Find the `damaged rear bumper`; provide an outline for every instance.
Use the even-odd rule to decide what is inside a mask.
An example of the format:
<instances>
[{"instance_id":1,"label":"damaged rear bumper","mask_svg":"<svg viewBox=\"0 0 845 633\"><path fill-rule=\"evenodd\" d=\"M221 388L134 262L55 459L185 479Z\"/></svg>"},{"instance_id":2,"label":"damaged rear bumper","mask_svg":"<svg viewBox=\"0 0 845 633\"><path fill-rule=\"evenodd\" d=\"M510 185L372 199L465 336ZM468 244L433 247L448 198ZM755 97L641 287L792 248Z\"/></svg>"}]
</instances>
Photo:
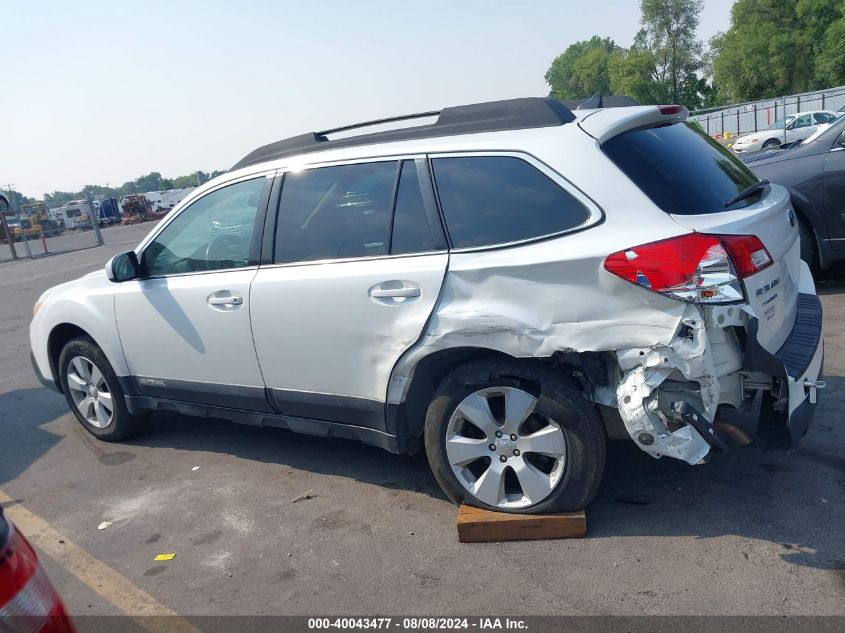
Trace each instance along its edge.
<instances>
[{"instance_id":1,"label":"damaged rear bumper","mask_svg":"<svg viewBox=\"0 0 845 633\"><path fill-rule=\"evenodd\" d=\"M824 347L822 335L822 305L817 295L801 292L798 296L796 321L787 339L778 351L772 354L763 349L756 341L757 320L753 318L749 324L749 342L745 350L744 369L766 372L775 377L775 388L762 399L758 433L770 446L784 448L795 448L806 433L812 421L819 392L825 385L821 378L823 367Z\"/></svg>"},{"instance_id":2,"label":"damaged rear bumper","mask_svg":"<svg viewBox=\"0 0 845 633\"><path fill-rule=\"evenodd\" d=\"M757 341L758 319L745 313L734 314L735 324L745 330L745 344L721 345L720 340L730 330L715 326L712 311L690 305L672 342L666 346L617 350L616 355L623 374L616 387L616 404L629 435L642 450L656 457L670 456L696 465L713 449L724 450L737 443L735 435L727 436L725 427L716 419L719 404L736 404L737 397L729 394L735 384L745 407L759 389L763 395L757 428L739 432L748 441L757 436L770 448L794 448L806 432L812 420L818 393L825 385L820 379L823 361L822 316L820 301L815 294L802 293L798 296L796 321L785 342L775 354L768 352ZM736 349L735 359L726 358L725 350Z\"/></svg>"}]
</instances>

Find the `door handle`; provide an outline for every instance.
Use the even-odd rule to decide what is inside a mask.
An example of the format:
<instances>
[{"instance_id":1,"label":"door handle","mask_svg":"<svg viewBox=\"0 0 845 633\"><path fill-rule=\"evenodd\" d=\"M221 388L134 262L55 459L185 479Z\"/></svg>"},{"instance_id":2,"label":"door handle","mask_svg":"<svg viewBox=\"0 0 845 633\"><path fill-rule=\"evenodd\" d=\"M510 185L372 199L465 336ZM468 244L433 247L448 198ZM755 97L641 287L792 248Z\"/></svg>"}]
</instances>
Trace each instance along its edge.
<instances>
[{"instance_id":1,"label":"door handle","mask_svg":"<svg viewBox=\"0 0 845 633\"><path fill-rule=\"evenodd\" d=\"M212 295L207 298L208 304L212 306L239 306L243 304L243 297L238 295L220 296Z\"/></svg>"},{"instance_id":2,"label":"door handle","mask_svg":"<svg viewBox=\"0 0 845 633\"><path fill-rule=\"evenodd\" d=\"M402 287L393 289L375 288L371 289L370 296L374 298L407 298L418 297L422 294L418 287Z\"/></svg>"}]
</instances>

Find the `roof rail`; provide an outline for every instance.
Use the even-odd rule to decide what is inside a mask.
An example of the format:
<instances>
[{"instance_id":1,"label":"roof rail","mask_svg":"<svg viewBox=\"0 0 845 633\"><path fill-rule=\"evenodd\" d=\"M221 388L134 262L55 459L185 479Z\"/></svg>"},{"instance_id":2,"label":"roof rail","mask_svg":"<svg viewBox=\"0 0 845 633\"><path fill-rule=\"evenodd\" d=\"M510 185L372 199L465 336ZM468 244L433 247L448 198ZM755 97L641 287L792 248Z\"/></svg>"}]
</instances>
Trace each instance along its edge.
<instances>
[{"instance_id":1,"label":"roof rail","mask_svg":"<svg viewBox=\"0 0 845 633\"><path fill-rule=\"evenodd\" d=\"M319 132L311 132L266 145L255 150L233 166L233 170L302 153L377 143L473 133L557 126L572 122L576 116L562 103L549 97L530 97L443 108L444 110L398 116L345 126ZM432 124L365 134L329 141L328 135L377 125L433 116L438 116L437 121Z\"/></svg>"}]
</instances>

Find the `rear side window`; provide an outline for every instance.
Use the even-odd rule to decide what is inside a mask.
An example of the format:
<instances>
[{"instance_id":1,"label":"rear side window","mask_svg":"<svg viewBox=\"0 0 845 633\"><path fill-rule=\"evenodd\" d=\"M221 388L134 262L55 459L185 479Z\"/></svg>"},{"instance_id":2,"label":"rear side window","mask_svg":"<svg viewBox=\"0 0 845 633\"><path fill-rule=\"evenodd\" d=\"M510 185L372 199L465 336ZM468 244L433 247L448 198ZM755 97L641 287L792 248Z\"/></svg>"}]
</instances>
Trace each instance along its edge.
<instances>
[{"instance_id":1,"label":"rear side window","mask_svg":"<svg viewBox=\"0 0 845 633\"><path fill-rule=\"evenodd\" d=\"M276 234L275 262L280 263L384 255L388 252L393 191L398 167L397 161L390 161L317 168L286 174L283 185Z\"/></svg>"},{"instance_id":2,"label":"rear side window","mask_svg":"<svg viewBox=\"0 0 845 633\"><path fill-rule=\"evenodd\" d=\"M587 208L547 176L525 161L515 157L497 156L463 157L433 158L432 163L436 185L447 227L454 247L459 248L493 245L541 237L562 232L583 224L590 217Z\"/></svg>"},{"instance_id":3,"label":"rear side window","mask_svg":"<svg viewBox=\"0 0 845 633\"><path fill-rule=\"evenodd\" d=\"M677 123L664 126L638 129L623 133L605 142L602 146L604 153L662 210L671 214L688 215L717 213L725 210L726 204L739 193L758 181L757 177L725 148L704 133L687 123ZM730 207L741 208L759 200L759 196L752 196Z\"/></svg>"}]
</instances>

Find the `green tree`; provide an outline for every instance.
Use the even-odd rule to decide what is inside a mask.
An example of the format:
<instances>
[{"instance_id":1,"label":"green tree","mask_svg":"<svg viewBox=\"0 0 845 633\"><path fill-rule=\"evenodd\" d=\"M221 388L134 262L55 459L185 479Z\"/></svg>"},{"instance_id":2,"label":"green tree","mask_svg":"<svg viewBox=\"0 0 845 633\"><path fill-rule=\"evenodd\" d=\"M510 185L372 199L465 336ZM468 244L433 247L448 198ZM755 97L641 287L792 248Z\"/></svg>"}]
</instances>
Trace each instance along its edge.
<instances>
[{"instance_id":1,"label":"green tree","mask_svg":"<svg viewBox=\"0 0 845 633\"><path fill-rule=\"evenodd\" d=\"M135 186L138 192L159 191L163 189L162 184L162 175L158 172L153 172L141 176L135 180Z\"/></svg>"},{"instance_id":2,"label":"green tree","mask_svg":"<svg viewBox=\"0 0 845 633\"><path fill-rule=\"evenodd\" d=\"M703 0L641 0L641 28L636 37L632 49L635 53L632 62L640 73L648 71L652 84L646 92L652 98L650 102L679 103L691 108L701 107L702 99L698 74L702 67L702 44L696 37L700 13L703 7Z\"/></svg>"},{"instance_id":3,"label":"green tree","mask_svg":"<svg viewBox=\"0 0 845 633\"><path fill-rule=\"evenodd\" d=\"M610 81L614 94L627 95L642 104L655 104L664 103L669 100L664 96L662 85L655 81L654 75L655 69L655 60L651 52L633 45L630 49L618 52L613 55L609 63L609 73Z\"/></svg>"},{"instance_id":4,"label":"green tree","mask_svg":"<svg viewBox=\"0 0 845 633\"><path fill-rule=\"evenodd\" d=\"M82 192L53 191L55 192L45 194L43 197L45 202L50 206L59 206L75 199L78 199L82 197Z\"/></svg>"},{"instance_id":5,"label":"green tree","mask_svg":"<svg viewBox=\"0 0 845 633\"><path fill-rule=\"evenodd\" d=\"M737 0L731 9L731 27L721 38L713 63L713 76L719 91L727 100L744 101L796 93L845 83L845 2L841 0Z\"/></svg>"},{"instance_id":6,"label":"green tree","mask_svg":"<svg viewBox=\"0 0 845 633\"><path fill-rule=\"evenodd\" d=\"M101 185L86 185L78 192L56 191L44 195L43 199L51 207L59 206L73 200L85 199L88 195L93 198L104 197L121 197L125 195L179 188L188 188L197 186L197 173L201 174L201 182L205 182L226 172L216 169L210 174L203 172L195 172L174 178L165 178L158 172L153 172L141 176L134 180L128 181L117 187L112 187ZM23 201L34 201L29 198Z\"/></svg>"},{"instance_id":7,"label":"green tree","mask_svg":"<svg viewBox=\"0 0 845 633\"><path fill-rule=\"evenodd\" d=\"M15 190L10 190L4 189L3 193L8 197L10 205L9 210L19 210L21 205L24 204L35 202L35 200L26 196Z\"/></svg>"},{"instance_id":8,"label":"green tree","mask_svg":"<svg viewBox=\"0 0 845 633\"><path fill-rule=\"evenodd\" d=\"M589 40L580 41L570 45L561 55L554 59L544 78L551 88L550 96L563 100L570 100L586 98L597 92L606 95L611 94L608 66L612 55L621 50L612 39L594 36Z\"/></svg>"},{"instance_id":9,"label":"green tree","mask_svg":"<svg viewBox=\"0 0 845 633\"><path fill-rule=\"evenodd\" d=\"M796 8L798 16L801 21L814 57L813 64L816 87L828 87L842 85L845 81L845 0L800 0Z\"/></svg>"}]
</instances>

